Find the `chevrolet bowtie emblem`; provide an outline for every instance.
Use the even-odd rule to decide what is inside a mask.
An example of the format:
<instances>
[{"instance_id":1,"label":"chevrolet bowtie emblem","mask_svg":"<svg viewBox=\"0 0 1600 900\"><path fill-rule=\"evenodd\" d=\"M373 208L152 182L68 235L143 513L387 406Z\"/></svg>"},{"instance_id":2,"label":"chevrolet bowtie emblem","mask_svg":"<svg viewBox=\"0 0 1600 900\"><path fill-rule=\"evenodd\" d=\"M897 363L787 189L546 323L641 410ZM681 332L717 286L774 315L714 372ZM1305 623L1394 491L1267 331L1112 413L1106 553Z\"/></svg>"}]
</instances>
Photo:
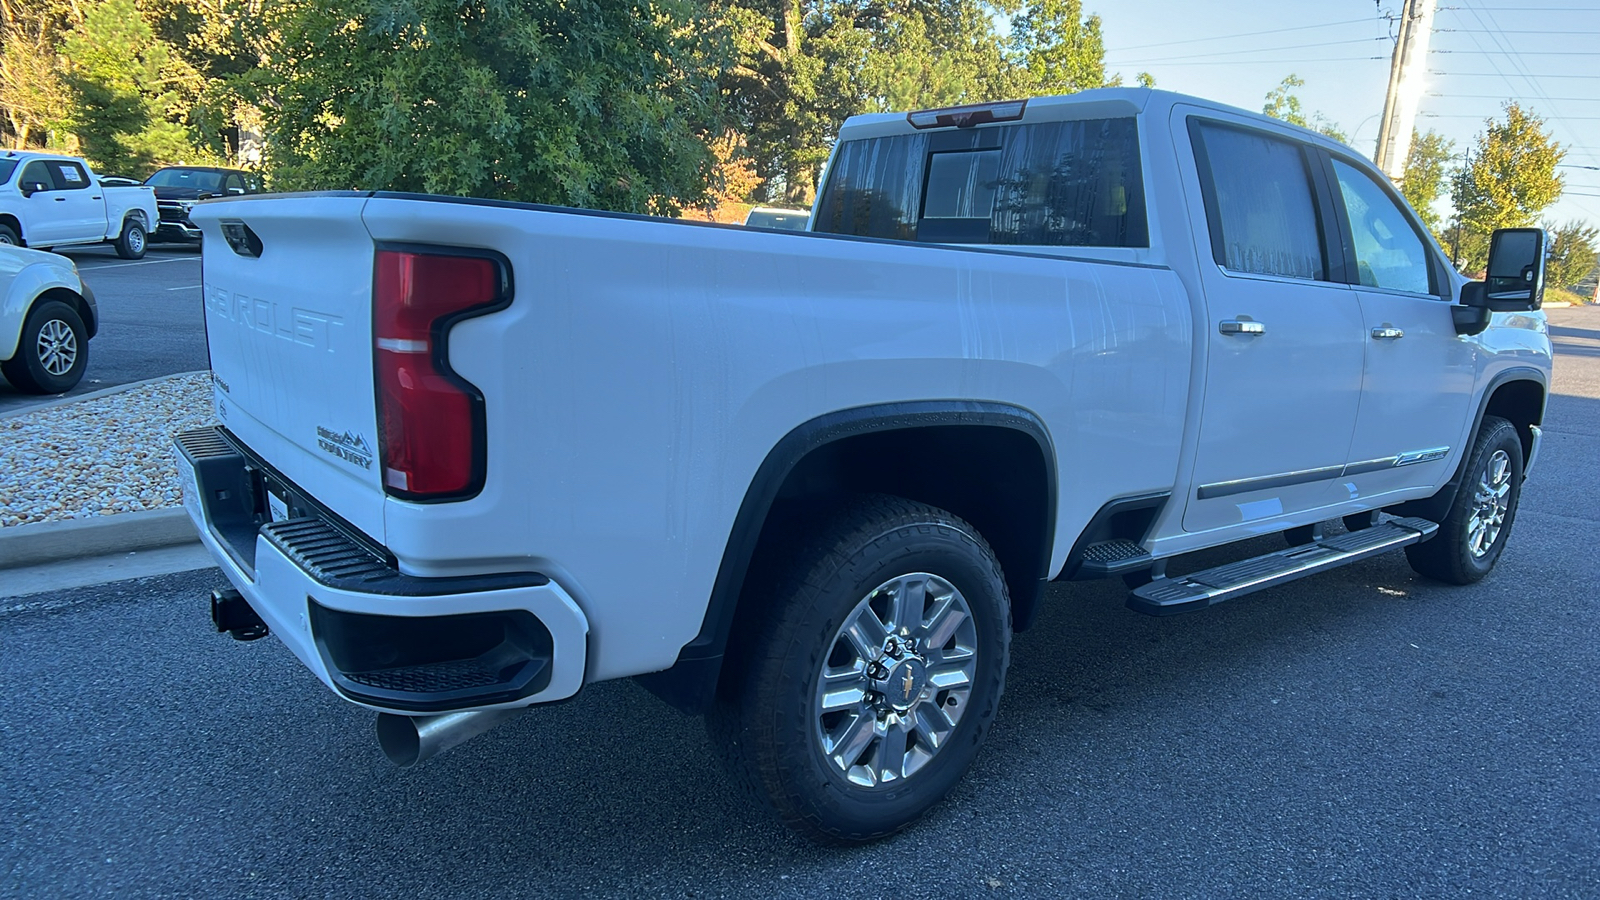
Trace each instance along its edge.
<instances>
[{"instance_id":1,"label":"chevrolet bowtie emblem","mask_svg":"<svg viewBox=\"0 0 1600 900\"><path fill-rule=\"evenodd\" d=\"M903 692L908 699L911 695L914 684L914 678L909 668L905 671Z\"/></svg>"}]
</instances>

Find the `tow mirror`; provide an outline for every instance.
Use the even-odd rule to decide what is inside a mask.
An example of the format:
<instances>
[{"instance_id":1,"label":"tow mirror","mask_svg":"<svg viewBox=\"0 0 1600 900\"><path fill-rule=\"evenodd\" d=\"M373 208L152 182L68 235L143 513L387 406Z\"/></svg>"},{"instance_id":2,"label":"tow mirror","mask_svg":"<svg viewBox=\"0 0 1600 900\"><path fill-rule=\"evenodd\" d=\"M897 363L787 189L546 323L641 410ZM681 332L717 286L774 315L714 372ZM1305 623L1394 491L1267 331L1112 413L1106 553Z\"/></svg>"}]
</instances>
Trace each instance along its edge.
<instances>
[{"instance_id":1,"label":"tow mirror","mask_svg":"<svg viewBox=\"0 0 1600 900\"><path fill-rule=\"evenodd\" d=\"M1462 300L1464 304L1501 312L1525 311L1540 308L1544 284L1547 234L1540 228L1497 229L1492 235L1485 281L1469 285L1473 290L1463 289Z\"/></svg>"}]
</instances>

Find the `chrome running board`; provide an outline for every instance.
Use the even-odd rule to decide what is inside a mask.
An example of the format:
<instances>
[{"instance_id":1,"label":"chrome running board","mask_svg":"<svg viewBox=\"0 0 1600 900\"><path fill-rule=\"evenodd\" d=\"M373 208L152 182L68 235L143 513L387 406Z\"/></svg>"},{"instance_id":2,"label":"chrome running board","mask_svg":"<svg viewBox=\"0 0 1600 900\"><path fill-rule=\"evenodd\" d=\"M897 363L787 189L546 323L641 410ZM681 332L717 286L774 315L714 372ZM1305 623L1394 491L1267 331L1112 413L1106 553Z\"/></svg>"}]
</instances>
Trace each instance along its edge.
<instances>
[{"instance_id":1,"label":"chrome running board","mask_svg":"<svg viewBox=\"0 0 1600 900\"><path fill-rule=\"evenodd\" d=\"M1227 600L1350 563L1431 538L1439 528L1436 523L1421 518L1392 518L1378 525L1300 546L1178 577L1158 579L1131 592L1127 602L1129 608L1148 615L1163 616L1208 607Z\"/></svg>"}]
</instances>

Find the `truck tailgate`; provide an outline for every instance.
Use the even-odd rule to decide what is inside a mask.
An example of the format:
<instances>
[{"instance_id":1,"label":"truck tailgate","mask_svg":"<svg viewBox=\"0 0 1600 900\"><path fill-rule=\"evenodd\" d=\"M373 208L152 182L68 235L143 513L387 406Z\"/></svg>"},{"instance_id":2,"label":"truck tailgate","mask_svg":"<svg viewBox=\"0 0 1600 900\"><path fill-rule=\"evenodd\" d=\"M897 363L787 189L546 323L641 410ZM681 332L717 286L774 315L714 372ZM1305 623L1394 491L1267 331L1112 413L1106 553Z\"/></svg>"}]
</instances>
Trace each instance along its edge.
<instances>
[{"instance_id":1,"label":"truck tailgate","mask_svg":"<svg viewBox=\"0 0 1600 900\"><path fill-rule=\"evenodd\" d=\"M195 207L190 218L203 230L203 283L206 325L218 416L226 428L278 473L374 540L382 542L384 494L377 454L377 417L374 387L372 320L373 241L360 218L366 195L292 196L204 202Z\"/></svg>"}]
</instances>

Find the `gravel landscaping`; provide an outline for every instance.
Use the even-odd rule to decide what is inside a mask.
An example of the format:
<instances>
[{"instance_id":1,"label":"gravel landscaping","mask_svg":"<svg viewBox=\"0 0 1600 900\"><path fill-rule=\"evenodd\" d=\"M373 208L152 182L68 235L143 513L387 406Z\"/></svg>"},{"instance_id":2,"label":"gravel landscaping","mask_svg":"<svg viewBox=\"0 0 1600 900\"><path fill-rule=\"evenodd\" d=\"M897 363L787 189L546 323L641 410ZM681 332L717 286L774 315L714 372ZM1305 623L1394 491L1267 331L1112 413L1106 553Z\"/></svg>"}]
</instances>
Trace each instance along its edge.
<instances>
[{"instance_id":1,"label":"gravel landscaping","mask_svg":"<svg viewBox=\"0 0 1600 900\"><path fill-rule=\"evenodd\" d=\"M173 457L172 436L179 432L215 423L209 372L178 375L101 398L62 404L0 419L0 527L174 507L181 504L181 491Z\"/></svg>"}]
</instances>

